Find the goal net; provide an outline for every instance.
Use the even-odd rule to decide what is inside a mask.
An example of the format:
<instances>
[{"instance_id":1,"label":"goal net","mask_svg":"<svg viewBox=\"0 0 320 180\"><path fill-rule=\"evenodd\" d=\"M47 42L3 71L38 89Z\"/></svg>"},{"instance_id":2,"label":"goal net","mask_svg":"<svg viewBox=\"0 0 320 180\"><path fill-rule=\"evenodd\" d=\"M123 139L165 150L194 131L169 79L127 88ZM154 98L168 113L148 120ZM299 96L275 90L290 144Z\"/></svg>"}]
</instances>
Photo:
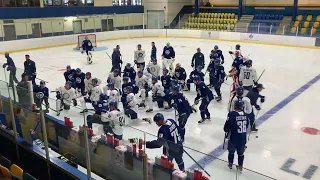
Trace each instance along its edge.
<instances>
[{"instance_id":1,"label":"goal net","mask_svg":"<svg viewBox=\"0 0 320 180\"><path fill-rule=\"evenodd\" d=\"M88 38L91 42L93 46L93 47L97 47L96 36L95 34L81 34L83 35L78 35L78 43L76 49L78 50L82 47L82 43L85 38L85 37L89 37Z\"/></svg>"}]
</instances>

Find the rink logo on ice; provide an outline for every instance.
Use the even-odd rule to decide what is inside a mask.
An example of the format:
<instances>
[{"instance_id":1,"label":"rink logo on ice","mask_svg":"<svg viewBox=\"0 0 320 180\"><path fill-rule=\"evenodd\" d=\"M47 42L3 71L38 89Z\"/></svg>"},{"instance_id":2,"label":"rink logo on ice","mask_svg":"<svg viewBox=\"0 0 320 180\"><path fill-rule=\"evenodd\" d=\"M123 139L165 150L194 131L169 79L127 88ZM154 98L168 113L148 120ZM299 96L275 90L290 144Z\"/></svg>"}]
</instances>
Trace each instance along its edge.
<instances>
[{"instance_id":1,"label":"rink logo on ice","mask_svg":"<svg viewBox=\"0 0 320 180\"><path fill-rule=\"evenodd\" d=\"M291 169L291 167L292 167L295 162L296 164L296 159L290 158L282 165L281 169L280 167L281 170L294 175L299 176L301 175L301 173ZM311 179L313 175L314 175L318 168L318 166L312 165L310 165L306 171L302 174L302 177L305 179Z\"/></svg>"},{"instance_id":2,"label":"rink logo on ice","mask_svg":"<svg viewBox=\"0 0 320 180\"><path fill-rule=\"evenodd\" d=\"M320 135L320 130L316 129L317 128L308 127L305 127L301 128L302 131L307 134L314 135Z\"/></svg>"}]
</instances>

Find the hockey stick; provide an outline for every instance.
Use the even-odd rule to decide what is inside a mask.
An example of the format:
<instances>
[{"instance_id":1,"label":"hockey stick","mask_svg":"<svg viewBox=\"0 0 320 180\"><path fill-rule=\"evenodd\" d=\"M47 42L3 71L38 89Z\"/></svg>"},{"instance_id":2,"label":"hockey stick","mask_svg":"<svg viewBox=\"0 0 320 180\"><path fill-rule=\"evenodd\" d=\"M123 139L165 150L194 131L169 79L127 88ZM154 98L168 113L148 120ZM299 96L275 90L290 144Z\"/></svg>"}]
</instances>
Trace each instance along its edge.
<instances>
[{"instance_id":1,"label":"hockey stick","mask_svg":"<svg viewBox=\"0 0 320 180\"><path fill-rule=\"evenodd\" d=\"M252 133L252 128L255 124L259 113L261 111L259 110L255 116L255 119L251 127L250 132L248 136L248 142L250 139L250 137ZM260 106L260 108L261 108L261 107Z\"/></svg>"},{"instance_id":2,"label":"hockey stick","mask_svg":"<svg viewBox=\"0 0 320 180\"><path fill-rule=\"evenodd\" d=\"M108 47L106 47L106 53L110 60L112 61L112 59L110 55L109 55L107 51L108 49Z\"/></svg>"},{"instance_id":3,"label":"hockey stick","mask_svg":"<svg viewBox=\"0 0 320 180\"><path fill-rule=\"evenodd\" d=\"M223 143L223 149L225 149L225 143L228 136L228 133L225 133Z\"/></svg>"},{"instance_id":4,"label":"hockey stick","mask_svg":"<svg viewBox=\"0 0 320 180\"><path fill-rule=\"evenodd\" d=\"M198 162L185 150L183 150L185 154L186 153L199 167L209 176L210 178L211 176Z\"/></svg>"},{"instance_id":5,"label":"hockey stick","mask_svg":"<svg viewBox=\"0 0 320 180\"><path fill-rule=\"evenodd\" d=\"M265 69L264 69L258 78L257 81L258 82L264 73L265 71Z\"/></svg>"}]
</instances>

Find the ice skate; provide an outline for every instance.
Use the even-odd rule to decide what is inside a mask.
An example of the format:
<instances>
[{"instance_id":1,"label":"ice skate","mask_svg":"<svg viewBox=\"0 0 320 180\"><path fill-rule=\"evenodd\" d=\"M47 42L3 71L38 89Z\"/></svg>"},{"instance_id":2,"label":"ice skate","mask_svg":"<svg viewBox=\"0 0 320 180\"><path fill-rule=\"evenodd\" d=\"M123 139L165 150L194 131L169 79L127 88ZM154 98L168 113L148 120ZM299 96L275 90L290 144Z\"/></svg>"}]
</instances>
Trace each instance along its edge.
<instances>
[{"instance_id":1,"label":"ice skate","mask_svg":"<svg viewBox=\"0 0 320 180\"><path fill-rule=\"evenodd\" d=\"M202 120L198 121L199 124L203 124L204 123L206 119L200 119Z\"/></svg>"},{"instance_id":2,"label":"ice skate","mask_svg":"<svg viewBox=\"0 0 320 180\"><path fill-rule=\"evenodd\" d=\"M258 132L258 130L255 125L253 127L252 125L251 132L254 133Z\"/></svg>"},{"instance_id":3,"label":"ice skate","mask_svg":"<svg viewBox=\"0 0 320 180\"><path fill-rule=\"evenodd\" d=\"M141 102L138 106L138 108L145 108L146 106L144 102Z\"/></svg>"},{"instance_id":4,"label":"ice skate","mask_svg":"<svg viewBox=\"0 0 320 180\"><path fill-rule=\"evenodd\" d=\"M153 112L153 109L149 109L147 110L145 111L147 112Z\"/></svg>"},{"instance_id":5,"label":"ice skate","mask_svg":"<svg viewBox=\"0 0 320 180\"><path fill-rule=\"evenodd\" d=\"M228 167L231 171L232 170L232 166L234 166L230 163L229 162Z\"/></svg>"},{"instance_id":6,"label":"ice skate","mask_svg":"<svg viewBox=\"0 0 320 180\"><path fill-rule=\"evenodd\" d=\"M209 116L204 119L210 121L211 121L211 117Z\"/></svg>"},{"instance_id":7,"label":"ice skate","mask_svg":"<svg viewBox=\"0 0 320 180\"><path fill-rule=\"evenodd\" d=\"M220 102L222 99L221 95L220 97L219 95L216 99L217 102Z\"/></svg>"},{"instance_id":8,"label":"ice skate","mask_svg":"<svg viewBox=\"0 0 320 180\"><path fill-rule=\"evenodd\" d=\"M142 120L147 122L151 124L152 122L151 118L142 118Z\"/></svg>"},{"instance_id":9,"label":"ice skate","mask_svg":"<svg viewBox=\"0 0 320 180\"><path fill-rule=\"evenodd\" d=\"M242 174L243 167L241 166L237 166L237 170L240 171L238 172Z\"/></svg>"},{"instance_id":10,"label":"ice skate","mask_svg":"<svg viewBox=\"0 0 320 180\"><path fill-rule=\"evenodd\" d=\"M82 111L81 110L80 114L83 114L88 112L88 110L86 109Z\"/></svg>"}]
</instances>

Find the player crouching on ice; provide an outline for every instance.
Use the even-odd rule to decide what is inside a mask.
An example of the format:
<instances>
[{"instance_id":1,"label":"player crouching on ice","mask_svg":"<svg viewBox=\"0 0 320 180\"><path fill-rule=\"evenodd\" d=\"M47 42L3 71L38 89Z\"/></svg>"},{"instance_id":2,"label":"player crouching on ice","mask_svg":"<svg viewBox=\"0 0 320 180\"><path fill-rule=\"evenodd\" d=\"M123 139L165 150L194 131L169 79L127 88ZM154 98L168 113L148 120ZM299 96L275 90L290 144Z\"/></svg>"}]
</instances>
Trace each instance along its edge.
<instances>
[{"instance_id":1,"label":"player crouching on ice","mask_svg":"<svg viewBox=\"0 0 320 180\"><path fill-rule=\"evenodd\" d=\"M218 97L216 99L218 102L222 100L221 91L221 86L224 81L225 75L224 67L220 64L221 62L220 58L216 58L213 63L211 62L208 67L207 71L209 71L210 81L210 85L207 87L214 87L214 88L216 92Z\"/></svg>"},{"instance_id":2,"label":"player crouching on ice","mask_svg":"<svg viewBox=\"0 0 320 180\"><path fill-rule=\"evenodd\" d=\"M85 51L87 55L87 62L88 64L92 64L92 55L90 51L94 51L94 50L91 40L90 41L86 35L85 38L82 43L82 50L81 52L83 55L84 51Z\"/></svg>"},{"instance_id":3,"label":"player crouching on ice","mask_svg":"<svg viewBox=\"0 0 320 180\"><path fill-rule=\"evenodd\" d=\"M93 86L90 97L86 96L85 96L82 98L80 100L81 105L83 109L84 110L80 112L81 114L87 112L88 112L88 110L86 104L87 103L92 103L92 106L95 107L100 98L101 90L100 86L97 85L98 81L96 78L93 78L92 81L92 88Z\"/></svg>"},{"instance_id":4,"label":"player crouching on ice","mask_svg":"<svg viewBox=\"0 0 320 180\"><path fill-rule=\"evenodd\" d=\"M194 78L195 76L199 76L201 81L204 81L204 74L205 73L201 72L203 68L203 66L199 65L201 66L199 66L194 70L190 73L189 78L187 81L187 89L183 89L186 91L190 91L190 85L193 81L194 83Z\"/></svg>"},{"instance_id":5,"label":"player crouching on ice","mask_svg":"<svg viewBox=\"0 0 320 180\"><path fill-rule=\"evenodd\" d=\"M164 96L165 98L164 87L160 84L162 83L158 82L158 78L154 76L152 78L151 91L148 92L148 103L149 109L145 111L148 112L152 112L153 110L153 103L154 101L157 102L158 106L158 108L163 108L164 106Z\"/></svg>"},{"instance_id":6,"label":"player crouching on ice","mask_svg":"<svg viewBox=\"0 0 320 180\"><path fill-rule=\"evenodd\" d=\"M46 85L45 81L40 81L40 86L35 84L33 86L33 91L35 95L35 98L34 98L37 108L42 109L42 104L44 100L45 103L45 109L46 107L45 113L48 113L49 111L49 104L48 100L49 94L49 89L44 85Z\"/></svg>"},{"instance_id":7,"label":"player crouching on ice","mask_svg":"<svg viewBox=\"0 0 320 180\"><path fill-rule=\"evenodd\" d=\"M165 68L170 70L170 72L171 76L174 72L173 64L175 60L175 52L172 46L171 47L169 41L163 49L162 58L163 62L162 63L162 69L166 69Z\"/></svg>"},{"instance_id":8,"label":"player crouching on ice","mask_svg":"<svg viewBox=\"0 0 320 180\"><path fill-rule=\"evenodd\" d=\"M172 162L174 158L180 170L183 171L185 170L183 158L183 153L184 151L182 143L181 134L180 135L181 130L179 126L177 124L173 119L165 119L162 113L157 113L154 117L153 119L160 128L159 127L158 134L158 138L157 140L149 141L146 142L146 148L151 149L159 148L163 146L163 154L168 156L168 160Z\"/></svg>"},{"instance_id":9,"label":"player crouching on ice","mask_svg":"<svg viewBox=\"0 0 320 180\"><path fill-rule=\"evenodd\" d=\"M73 103L74 106L77 106L77 100L76 102L77 94L75 89L70 86L72 86L72 82L68 81L69 82L66 82L65 86L59 87L56 91L56 99L57 97L56 104L57 116L61 115L60 114L60 111L65 110L69 110L70 108L71 103Z\"/></svg>"}]
</instances>

